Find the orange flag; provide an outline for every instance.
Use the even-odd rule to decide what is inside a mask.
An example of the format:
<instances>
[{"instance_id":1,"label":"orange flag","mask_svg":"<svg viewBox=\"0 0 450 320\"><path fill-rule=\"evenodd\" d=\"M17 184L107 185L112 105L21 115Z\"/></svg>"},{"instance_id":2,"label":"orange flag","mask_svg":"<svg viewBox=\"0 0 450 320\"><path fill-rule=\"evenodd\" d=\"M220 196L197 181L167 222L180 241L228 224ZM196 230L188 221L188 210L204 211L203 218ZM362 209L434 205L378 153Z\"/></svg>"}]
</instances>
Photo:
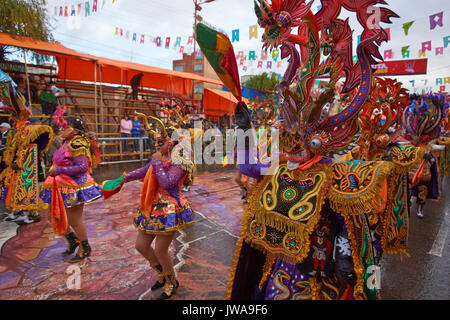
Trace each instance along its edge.
<instances>
[{"instance_id":1,"label":"orange flag","mask_svg":"<svg viewBox=\"0 0 450 320\"><path fill-rule=\"evenodd\" d=\"M54 231L59 235L63 235L66 231L68 227L68 223L67 218L64 202L61 194L57 186L56 180L57 179L53 178L52 192L52 196L50 209L51 221Z\"/></svg>"}]
</instances>

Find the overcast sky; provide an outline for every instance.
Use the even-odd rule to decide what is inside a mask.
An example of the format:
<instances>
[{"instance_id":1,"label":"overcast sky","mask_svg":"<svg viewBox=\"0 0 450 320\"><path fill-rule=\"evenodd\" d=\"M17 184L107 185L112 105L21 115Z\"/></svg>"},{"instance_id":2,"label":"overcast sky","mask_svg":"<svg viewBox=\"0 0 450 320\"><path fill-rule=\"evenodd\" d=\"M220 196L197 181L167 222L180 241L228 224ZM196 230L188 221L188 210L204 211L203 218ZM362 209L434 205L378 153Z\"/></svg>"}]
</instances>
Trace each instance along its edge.
<instances>
[{"instance_id":1,"label":"overcast sky","mask_svg":"<svg viewBox=\"0 0 450 320\"><path fill-rule=\"evenodd\" d=\"M172 60L181 58L181 54L172 48L177 36L182 37L182 45L186 45L186 41L192 33L194 19L193 15L194 7L192 0L114 0L98 0L97 11L86 17L84 13L84 5L78 20L55 16L55 6L75 5L88 0L48 0L48 11L53 22L55 39L68 47L81 52L120 60L131 61L169 69L172 69ZM434 90L438 89L435 82L437 77L450 77L450 46L444 50L444 55L435 57L435 47L443 47L443 37L450 36L450 0L386 0L390 8L401 17L394 20L392 25L383 24L391 30L391 41L380 48L382 53L387 49L394 49L394 60L401 59L401 47L410 45L411 58L418 58L418 51L421 47L422 42L432 40L432 51L427 53L428 63L428 72L427 76L399 77L408 89L412 89L410 80L415 79L415 89L423 87L423 78L428 80L427 86L434 85ZM240 41L233 43L235 52L253 50L260 56L262 28L258 30L258 39L249 40L249 26L257 24L253 8L253 0L217 0L213 2L202 5L203 9L200 13L204 20L226 32L231 37L233 29L240 29ZM160 36L163 40L167 37L171 37L171 49L166 49L149 42L150 36ZM443 11L443 27L437 26L434 30L430 30L429 16ZM136 33L138 37L136 43L114 34L117 27ZM350 17L355 40L361 29L353 14L343 11L341 18ZM416 20L409 31L409 35L405 36L402 25L412 20ZM240 68L241 75L260 72L255 63L253 68L249 67L246 73ZM285 61L281 68L273 70L282 74L287 65ZM320 1L314 0L312 8L315 13ZM139 43L141 33L146 36L144 45ZM92 7L93 0L89 0ZM449 84L446 91L450 91Z\"/></svg>"}]
</instances>

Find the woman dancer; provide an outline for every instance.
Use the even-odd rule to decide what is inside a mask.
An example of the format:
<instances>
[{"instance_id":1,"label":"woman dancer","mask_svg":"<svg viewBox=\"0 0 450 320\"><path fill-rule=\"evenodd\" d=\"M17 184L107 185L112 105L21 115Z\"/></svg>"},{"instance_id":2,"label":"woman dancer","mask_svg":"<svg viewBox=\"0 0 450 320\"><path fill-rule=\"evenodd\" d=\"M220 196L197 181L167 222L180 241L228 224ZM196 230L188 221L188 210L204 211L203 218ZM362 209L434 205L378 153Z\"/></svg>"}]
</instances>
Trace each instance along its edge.
<instances>
[{"instance_id":1,"label":"woman dancer","mask_svg":"<svg viewBox=\"0 0 450 320\"><path fill-rule=\"evenodd\" d=\"M164 125L159 119L151 117L159 122L162 127L162 134L151 131L155 136L155 144L156 152L152 157L152 161L144 167L124 175L115 180L106 181L103 183L104 199L108 198L113 194L118 192L124 183L145 178L141 194L140 205L133 222L139 230L135 246L138 252L150 262L150 266L158 273L158 278L151 291L164 287L163 291L157 299L162 300L168 299L176 293L179 283L176 278L172 260L169 253L169 247L175 236L176 231L187 227L195 223L194 219L195 214L181 192L181 188L186 179L192 179L194 166L189 156L183 157L173 148L177 145L169 136ZM146 120L145 124L147 131L149 127ZM155 240L155 249L151 246Z\"/></svg>"},{"instance_id":2,"label":"woman dancer","mask_svg":"<svg viewBox=\"0 0 450 320\"><path fill-rule=\"evenodd\" d=\"M68 242L67 250L62 253L62 256L68 256L74 253L77 247L79 247L77 254L68 262L73 263L81 261L90 256L91 251L85 226L82 219L83 214L84 204L96 200L102 196L101 188L99 187L90 174L91 166L96 167L97 162L93 152L91 152L91 146L87 134L87 129L83 120L78 117L70 117L67 121L67 127L61 130L60 136L63 140L63 144L53 156L53 164L49 171L49 175L44 184L44 189L41 194L43 201L50 204L53 211L56 204L52 202L52 192L59 192L63 200L61 206L58 210L66 213L68 225L66 230L63 228L64 235Z\"/></svg>"}]
</instances>

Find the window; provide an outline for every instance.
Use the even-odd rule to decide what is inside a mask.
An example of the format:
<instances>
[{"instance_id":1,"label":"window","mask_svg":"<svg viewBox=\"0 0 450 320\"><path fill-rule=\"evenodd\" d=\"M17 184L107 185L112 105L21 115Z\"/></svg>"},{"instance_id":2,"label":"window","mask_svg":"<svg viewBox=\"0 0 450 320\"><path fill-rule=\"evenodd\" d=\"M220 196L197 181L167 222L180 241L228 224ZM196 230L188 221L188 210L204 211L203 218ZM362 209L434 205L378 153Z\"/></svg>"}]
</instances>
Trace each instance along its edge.
<instances>
[{"instance_id":1,"label":"window","mask_svg":"<svg viewBox=\"0 0 450 320\"><path fill-rule=\"evenodd\" d=\"M195 94L199 93L197 94L202 94L203 92L203 87L196 87L194 88L194 92Z\"/></svg>"},{"instance_id":2,"label":"window","mask_svg":"<svg viewBox=\"0 0 450 320\"><path fill-rule=\"evenodd\" d=\"M183 66L175 66L174 70L175 68L175 71L183 71L184 70Z\"/></svg>"},{"instance_id":3,"label":"window","mask_svg":"<svg viewBox=\"0 0 450 320\"><path fill-rule=\"evenodd\" d=\"M203 69L203 65L201 64L196 64L195 67L195 69L193 70L198 71L202 71Z\"/></svg>"}]
</instances>

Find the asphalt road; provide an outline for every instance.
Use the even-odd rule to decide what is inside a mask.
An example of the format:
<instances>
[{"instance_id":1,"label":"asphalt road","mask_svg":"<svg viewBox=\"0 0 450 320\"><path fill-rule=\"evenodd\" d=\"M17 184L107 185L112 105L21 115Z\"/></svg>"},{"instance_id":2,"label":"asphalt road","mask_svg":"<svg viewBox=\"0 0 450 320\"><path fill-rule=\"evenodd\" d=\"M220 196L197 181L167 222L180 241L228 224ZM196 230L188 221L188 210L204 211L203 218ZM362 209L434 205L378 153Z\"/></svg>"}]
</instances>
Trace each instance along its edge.
<instances>
[{"instance_id":1,"label":"asphalt road","mask_svg":"<svg viewBox=\"0 0 450 320\"><path fill-rule=\"evenodd\" d=\"M450 300L450 240L448 234L450 223L450 177L446 177L443 182L440 202L428 201L425 207L425 217L421 220L417 218L415 204L411 209L409 241L410 258L388 255L383 255L381 269L381 290L383 299L398 300Z\"/></svg>"}]
</instances>

